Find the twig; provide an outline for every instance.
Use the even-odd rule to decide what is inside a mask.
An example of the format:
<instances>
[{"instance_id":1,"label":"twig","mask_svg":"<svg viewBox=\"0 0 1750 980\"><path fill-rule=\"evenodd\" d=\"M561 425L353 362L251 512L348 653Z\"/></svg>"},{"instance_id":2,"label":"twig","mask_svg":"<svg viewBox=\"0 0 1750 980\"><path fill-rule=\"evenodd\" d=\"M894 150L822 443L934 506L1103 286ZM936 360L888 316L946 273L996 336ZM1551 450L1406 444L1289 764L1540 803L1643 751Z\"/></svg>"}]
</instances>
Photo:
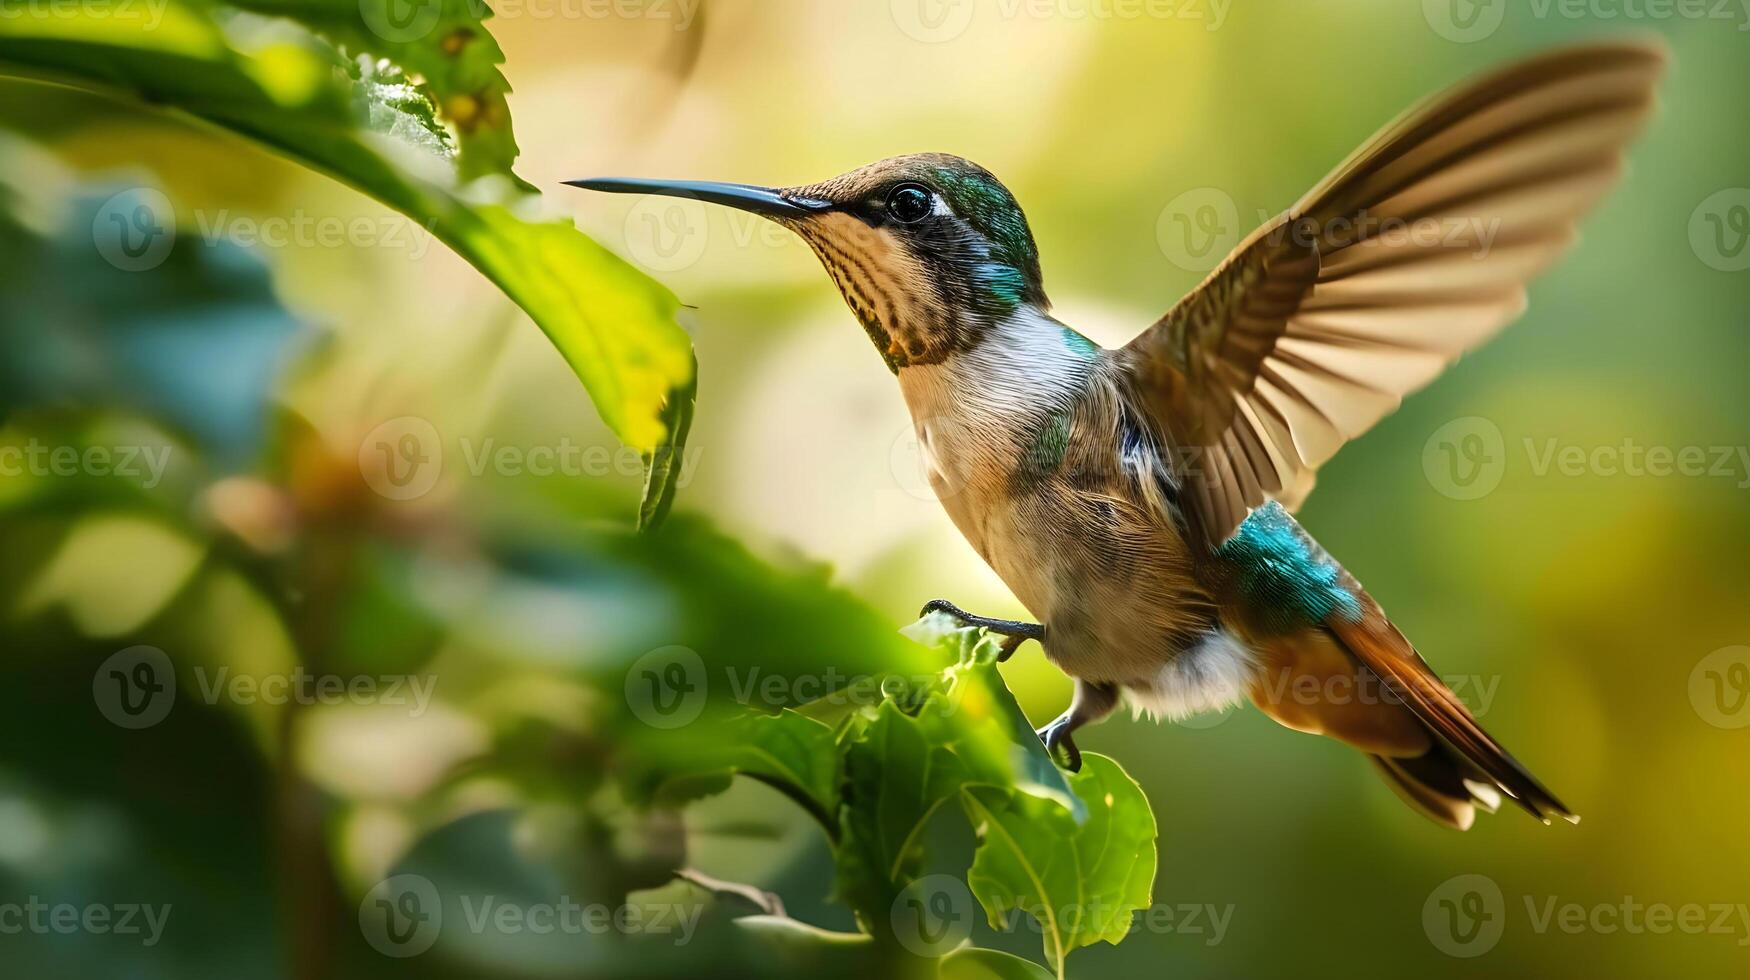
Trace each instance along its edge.
<instances>
[{"instance_id":1,"label":"twig","mask_svg":"<svg viewBox=\"0 0 1750 980\"><path fill-rule=\"evenodd\" d=\"M673 872L675 878L687 882L714 894L736 896L752 904L764 914L777 917L788 918L781 898L777 895L749 885L718 879L693 868L681 868Z\"/></svg>"}]
</instances>

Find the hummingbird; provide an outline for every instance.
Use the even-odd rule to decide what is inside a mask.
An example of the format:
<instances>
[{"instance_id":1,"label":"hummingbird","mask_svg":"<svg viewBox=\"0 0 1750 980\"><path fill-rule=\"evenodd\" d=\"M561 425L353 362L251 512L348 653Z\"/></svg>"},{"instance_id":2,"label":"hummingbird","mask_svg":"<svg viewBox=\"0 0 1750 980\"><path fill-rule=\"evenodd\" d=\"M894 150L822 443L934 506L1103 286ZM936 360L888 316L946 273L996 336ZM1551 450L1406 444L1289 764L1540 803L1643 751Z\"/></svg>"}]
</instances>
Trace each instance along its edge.
<instances>
[{"instance_id":1,"label":"hummingbird","mask_svg":"<svg viewBox=\"0 0 1750 980\"><path fill-rule=\"evenodd\" d=\"M608 177L566 182L593 191L688 197L761 215L795 232L813 249L900 387L931 484L954 524L1036 621L979 617L941 599L924 606L1002 636L1003 660L1030 638L1075 682L1070 708L1037 732L1050 753L1079 768L1074 732L1127 702L1134 711L1175 720L1249 701L1286 728L1330 737L1359 749L1405 802L1437 822L1462 830L1507 797L1539 820L1578 817L1489 734L1356 579L1294 519L1322 463L1524 310L1527 283L1570 245L1576 223L1620 175L1624 150L1651 111L1665 56L1658 45L1631 40L1558 49L1496 70L1411 109L1368 141L1290 208L1249 234L1205 280L1122 348L1105 348L1050 315L1037 245L1015 196L984 167L942 152L896 156L812 185L781 187Z\"/></svg>"}]
</instances>

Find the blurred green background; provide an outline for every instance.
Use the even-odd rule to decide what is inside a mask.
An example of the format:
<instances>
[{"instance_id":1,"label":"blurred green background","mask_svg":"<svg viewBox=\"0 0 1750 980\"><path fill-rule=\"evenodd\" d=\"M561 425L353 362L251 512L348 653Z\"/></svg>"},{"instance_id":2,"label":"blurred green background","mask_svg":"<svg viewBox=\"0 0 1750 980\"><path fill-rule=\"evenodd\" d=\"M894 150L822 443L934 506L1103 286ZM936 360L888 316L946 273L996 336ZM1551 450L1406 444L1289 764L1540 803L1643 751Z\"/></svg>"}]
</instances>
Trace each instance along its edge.
<instances>
[{"instance_id":1,"label":"blurred green background","mask_svg":"<svg viewBox=\"0 0 1750 980\"><path fill-rule=\"evenodd\" d=\"M0 934L8 976L506 976L769 975L728 939L649 960L562 938L447 936L434 956L379 958L358 935L357 906L375 882L403 868L506 896L640 887L642 822L603 803L610 720L623 717L627 662L674 643L731 663L869 670L903 654L892 632L937 595L988 615L1025 615L928 495L895 386L804 245L748 216L680 204L549 193L588 233L677 292L701 363L698 411L673 525L660 545L627 537L639 479L559 355L500 293L408 218L234 138L64 90L0 79L0 447L143 447L138 476L13 465L0 482L0 899L170 903L161 943L118 936ZM1028 209L1058 317L1107 344L1122 343L1195 283L1227 246L1179 238L1180 218L1212 205L1228 243L1291 202L1367 136L1414 101L1485 67L1559 42L1638 31L1664 35L1674 56L1661 109L1574 252L1534 286L1526 316L1329 463L1301 519L1366 585L1502 741L1585 818L1548 828L1508 811L1456 835L1410 813L1350 749L1281 730L1249 708L1175 727L1117 717L1081 737L1139 779L1160 820L1155 925L1071 956L1070 976L1743 976L1750 967L1750 641L1749 506L1750 132L1741 124L1750 78L1750 13L1722 8L1505 3L905 0L826 4L773 0L606 4L529 0L494 5L526 179L546 190L565 178L618 173L797 185L899 152L952 151L993 169ZM779 891L797 918L844 930L850 916L829 901L831 858L811 823L764 786L739 784L688 814L689 861L709 873ZM430 703L275 705L206 690L216 675L284 676L296 666L351 678L409 674L435 682ZM180 682L168 716L139 731L109 723L103 666L137 644L166 650ZM175 244L144 272L105 251L105 228L157 191L175 215ZM1070 684L1032 648L1003 670L1036 722L1062 710ZM386 478L372 447L413 434L442 449L420 493ZM1647 447L1703 449L1709 474L1660 473ZM1445 445L1481 437L1483 484L1458 477ZM1702 929L1605 910L1702 905ZM1484 932L1451 929L1463 893L1482 895ZM979 942L1037 956L1037 934L992 935L980 925Z\"/></svg>"}]
</instances>

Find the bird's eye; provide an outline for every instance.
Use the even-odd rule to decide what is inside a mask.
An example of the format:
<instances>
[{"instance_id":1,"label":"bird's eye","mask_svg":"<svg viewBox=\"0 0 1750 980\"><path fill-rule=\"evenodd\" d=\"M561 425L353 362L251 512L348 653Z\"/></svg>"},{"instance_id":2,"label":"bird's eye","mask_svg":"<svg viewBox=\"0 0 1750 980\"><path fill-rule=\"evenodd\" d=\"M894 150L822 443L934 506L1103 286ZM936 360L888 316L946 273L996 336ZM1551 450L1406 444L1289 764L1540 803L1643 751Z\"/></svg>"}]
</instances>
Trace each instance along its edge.
<instances>
[{"instance_id":1,"label":"bird's eye","mask_svg":"<svg viewBox=\"0 0 1750 980\"><path fill-rule=\"evenodd\" d=\"M912 223L920 220L933 211L931 192L926 188L914 182L897 186L889 194L886 201L886 212L896 221L903 223Z\"/></svg>"}]
</instances>

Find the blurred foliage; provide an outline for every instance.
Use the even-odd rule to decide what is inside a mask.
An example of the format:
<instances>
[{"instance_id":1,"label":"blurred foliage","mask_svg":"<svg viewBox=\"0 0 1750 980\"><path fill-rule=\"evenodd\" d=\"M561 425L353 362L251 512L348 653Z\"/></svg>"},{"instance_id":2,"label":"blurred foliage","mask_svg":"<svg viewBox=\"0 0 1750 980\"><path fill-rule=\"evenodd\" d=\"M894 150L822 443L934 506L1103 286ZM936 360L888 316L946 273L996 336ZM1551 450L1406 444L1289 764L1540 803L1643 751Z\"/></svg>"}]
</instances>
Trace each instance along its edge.
<instances>
[{"instance_id":1,"label":"blurred foliage","mask_svg":"<svg viewBox=\"0 0 1750 980\"><path fill-rule=\"evenodd\" d=\"M37 7L0 21L0 66L181 111L267 145L365 192L420 223L496 282L546 331L589 390L605 420L631 445L650 452L669 440L662 407L691 386L692 364L685 336L673 319L677 304L670 293L573 229L569 222L528 221L517 215L528 206L499 191L491 203L456 182L482 176L511 180L529 190L509 169L515 154L496 47L477 20L485 6L454 0L437 28L413 41L375 45L362 20L379 19L381 31L399 37L388 18L392 0L362 4L259 3L264 13L297 14L361 52L395 55L394 65L423 74L426 101L403 93L404 85L335 69L346 62L339 52L280 20L255 23L221 17L223 9L195 0L165 0L158 25L86 11L71 18ZM460 168L431 153L432 99L461 134Z\"/></svg>"},{"instance_id":2,"label":"blurred foliage","mask_svg":"<svg viewBox=\"0 0 1750 980\"><path fill-rule=\"evenodd\" d=\"M134 411L165 424L213 458L237 464L261 442L268 399L288 351L306 332L275 300L266 270L237 247L173 248L153 276L141 276L92 259L88 232L96 223L126 219L125 210L104 204L124 188L95 189L68 204L64 227L44 236L18 224L12 211L0 212L0 256L17 286L0 292L0 344L10 355L0 362L0 422L22 408L103 408ZM24 179L52 179L41 160L27 161L25 143L0 144L0 155L12 160L11 177L0 179L0 193L25 194Z\"/></svg>"},{"instance_id":3,"label":"blurred foliage","mask_svg":"<svg viewBox=\"0 0 1750 980\"><path fill-rule=\"evenodd\" d=\"M1418 820L1345 748L1284 732L1249 709L1173 727L1115 717L1079 740L1118 761L1158 808L1160 878L1125 942L1074 949L1070 976L1737 976L1742 934L1537 929L1526 903L1744 903L1747 732L1706 721L1691 684L1709 652L1746 643L1750 517L1738 479L1535 472L1523 445L1747 446L1745 279L1698 256L1687 227L1710 194L1745 184L1750 138L1730 124L1750 75L1739 25L1718 19L1601 17L1509 4L1491 35L1457 44L1431 26L1442 4L1183 4L1174 17L1080 16L979 2L959 35L922 41L899 23L908 5L712 0L709 20L656 0L598 19L580 7L495 4L447 90L515 108L517 125L472 134L410 59L442 56L442 30L390 47L356 31L372 6L285 0L291 20L175 2L149 39L220 37L201 57L137 54L129 25L64 22L63 39L23 38L30 21L0 17L3 57L79 55L88 74L173 112L53 85L0 80L0 126L28 137L0 146L0 447L167 448L164 476L0 476L0 897L170 905L161 943L114 935L0 935L0 973L50 977L430 977L853 976L884 960L833 892L841 862L815 808L832 808L815 724L836 733L851 713L800 682L898 675L911 691L947 665L892 629L937 594L989 615L1022 613L912 476L893 385L804 246L722 213L705 213L675 260L634 199L568 200L585 232L682 296L705 373L671 521L653 536L628 533L643 478L636 468L544 473L469 467L468 446L619 448L577 398L572 369L461 256L367 243L242 243L200 221L390 220L380 188L286 163L328 153L412 188L420 207L523 210L508 164L537 186L604 171L802 184L893 153L940 148L991 166L1027 207L1060 317L1107 344L1124 341L1202 276L1163 255L1158 223L1185 190L1212 186L1233 199L1240 223L1278 211L1405 105L1482 68L1554 43L1642 28L1661 32L1674 52L1663 108L1575 250L1534 286L1526 317L1331 461L1302 520L1363 581L1500 738L1586 818L1553 830L1505 813L1457 835ZM704 909L689 943L667 935L535 935L471 929L460 895L521 907L614 895ZM436 679L428 709L208 699L217 678L282 676L300 665L338 677ZM399 872L423 875L448 899L443 937L424 955L396 960L371 948L358 915L376 884ZM1424 445L1444 423L1478 415L1502 428L1509 464L1496 492L1468 502L1436 493L1424 469ZM359 451L374 428L404 415L430 419L445 442L443 478L423 497L394 501L373 490ZM697 720L671 739L632 713L625 681L651 650L692 649L713 678ZM177 702L162 722L136 731L106 721L93 688L108 658L140 643L174 658ZM934 969L944 978L1049 977L1046 932L1029 916L988 918ZM1505 933L1478 959L1453 958L1434 944L1423 913L1458 874L1483 874L1502 888ZM917 874L971 877L981 905L1022 896L1005 872L980 885L980 825L952 798L918 827ZM130 273L103 259L92 221L157 189L175 206L177 236L159 266ZM1030 718L1051 718L1070 693L1056 668L1026 652L999 669ZM741 724L805 732L773 753L803 792L777 787L742 750ZM322 66L305 105L249 75L279 59ZM679 862L783 897L785 913L669 876ZM895 734L927 736L929 715L909 699L888 709ZM198 100L209 82L242 97L236 118ZM293 116L302 129L248 134L270 154L226 134ZM785 692L749 719L735 690Z\"/></svg>"}]
</instances>

